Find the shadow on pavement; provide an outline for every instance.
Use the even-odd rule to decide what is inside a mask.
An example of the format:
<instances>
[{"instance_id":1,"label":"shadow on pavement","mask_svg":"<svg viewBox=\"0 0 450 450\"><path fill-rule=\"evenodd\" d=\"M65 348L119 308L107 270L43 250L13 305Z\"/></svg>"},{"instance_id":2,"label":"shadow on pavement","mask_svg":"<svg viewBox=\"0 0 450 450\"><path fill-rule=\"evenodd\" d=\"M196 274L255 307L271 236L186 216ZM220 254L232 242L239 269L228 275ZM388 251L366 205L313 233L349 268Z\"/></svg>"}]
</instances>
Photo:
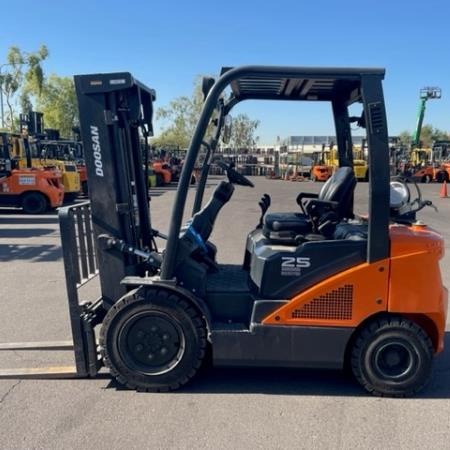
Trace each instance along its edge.
<instances>
[{"instance_id":1,"label":"shadow on pavement","mask_svg":"<svg viewBox=\"0 0 450 450\"><path fill-rule=\"evenodd\" d=\"M26 214L19 208L13 208L1 207L0 210L0 219L4 219L4 216L13 215L21 215L25 218L29 218L29 220L33 220L33 218L38 217L40 216L35 215L30 215ZM44 217L51 216L56 216L57 218L57 211L56 209L54 210L50 210L45 213Z\"/></svg>"},{"instance_id":2,"label":"shadow on pavement","mask_svg":"<svg viewBox=\"0 0 450 450\"><path fill-rule=\"evenodd\" d=\"M58 219L57 215L51 216L25 216L18 217L16 216L12 217L7 215L0 215L0 225L6 224L11 225L18 225L23 224L21 225L40 224L54 224L58 223Z\"/></svg>"},{"instance_id":3,"label":"shadow on pavement","mask_svg":"<svg viewBox=\"0 0 450 450\"><path fill-rule=\"evenodd\" d=\"M339 371L294 369L254 368L215 368L209 367L203 369L187 386L170 394L253 394L286 395L331 396L349 396L372 397L349 376ZM450 399L450 332L446 332L445 342L446 348L443 354L437 356L434 365L432 379L424 390L411 399ZM125 390L115 380L111 380L107 387L119 390Z\"/></svg>"},{"instance_id":4,"label":"shadow on pavement","mask_svg":"<svg viewBox=\"0 0 450 450\"><path fill-rule=\"evenodd\" d=\"M32 262L50 262L62 259L62 248L58 245L44 244L46 245L30 245L8 244L0 244L0 262L3 262L15 260L26 260Z\"/></svg>"},{"instance_id":5,"label":"shadow on pavement","mask_svg":"<svg viewBox=\"0 0 450 450\"><path fill-rule=\"evenodd\" d=\"M57 230L50 228L17 228L0 228L0 238L23 238L38 237L50 234Z\"/></svg>"}]
</instances>

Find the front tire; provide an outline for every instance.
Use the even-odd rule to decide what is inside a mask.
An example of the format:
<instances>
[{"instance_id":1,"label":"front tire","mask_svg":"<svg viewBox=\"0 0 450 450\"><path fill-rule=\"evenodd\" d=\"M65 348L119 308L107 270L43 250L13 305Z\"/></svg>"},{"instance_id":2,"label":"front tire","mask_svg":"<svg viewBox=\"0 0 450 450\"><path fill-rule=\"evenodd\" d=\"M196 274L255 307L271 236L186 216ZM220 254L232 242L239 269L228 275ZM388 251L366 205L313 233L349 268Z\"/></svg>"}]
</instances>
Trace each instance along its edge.
<instances>
[{"instance_id":1,"label":"front tire","mask_svg":"<svg viewBox=\"0 0 450 450\"><path fill-rule=\"evenodd\" d=\"M376 320L365 326L359 333L354 342L351 352L351 366L354 376L367 391L375 395L397 397L405 397L413 395L422 389L428 381L430 375L433 355L433 347L430 339L423 329L413 322L401 317L390 317Z\"/></svg>"},{"instance_id":2,"label":"front tire","mask_svg":"<svg viewBox=\"0 0 450 450\"><path fill-rule=\"evenodd\" d=\"M77 199L80 194L80 192L72 192L68 193L65 193L64 196L64 203L72 203Z\"/></svg>"},{"instance_id":3,"label":"front tire","mask_svg":"<svg viewBox=\"0 0 450 450\"><path fill-rule=\"evenodd\" d=\"M24 194L22 200L22 207L23 211L27 214L42 214L47 211L49 205L46 197L42 193L38 192L30 192Z\"/></svg>"},{"instance_id":4,"label":"front tire","mask_svg":"<svg viewBox=\"0 0 450 450\"><path fill-rule=\"evenodd\" d=\"M432 177L428 174L423 176L421 182L422 180L422 183L428 184L432 181Z\"/></svg>"},{"instance_id":5,"label":"front tire","mask_svg":"<svg viewBox=\"0 0 450 450\"><path fill-rule=\"evenodd\" d=\"M127 294L112 307L105 316L100 336L101 353L105 364L119 383L131 389L156 392L174 390L185 384L194 376L201 365L205 355L206 345L206 331L204 322L197 310L187 301L176 294L163 290L140 288Z\"/></svg>"}]
</instances>

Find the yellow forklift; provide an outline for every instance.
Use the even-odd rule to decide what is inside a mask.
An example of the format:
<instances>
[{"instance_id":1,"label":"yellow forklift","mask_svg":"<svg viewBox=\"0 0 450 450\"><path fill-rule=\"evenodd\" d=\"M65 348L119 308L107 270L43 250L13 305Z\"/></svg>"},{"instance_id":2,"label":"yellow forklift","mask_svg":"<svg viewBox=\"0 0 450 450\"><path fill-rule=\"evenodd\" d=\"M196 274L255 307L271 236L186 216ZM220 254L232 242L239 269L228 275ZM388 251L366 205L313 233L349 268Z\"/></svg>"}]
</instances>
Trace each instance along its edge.
<instances>
[{"instance_id":1,"label":"yellow forklift","mask_svg":"<svg viewBox=\"0 0 450 450\"><path fill-rule=\"evenodd\" d=\"M33 166L45 168L58 168L61 172L65 192L64 199L66 202L70 202L80 195L81 189L81 183L80 176L71 144L73 141L60 139L59 131L54 129L47 129L43 130L43 113L32 111L27 114L20 114L21 133L28 137L32 159Z\"/></svg>"},{"instance_id":2,"label":"yellow forklift","mask_svg":"<svg viewBox=\"0 0 450 450\"><path fill-rule=\"evenodd\" d=\"M369 175L369 170L366 158L367 147L366 144L366 139L363 139L360 146L354 146L353 153L353 158L354 170L355 176L358 181L368 181Z\"/></svg>"}]
</instances>

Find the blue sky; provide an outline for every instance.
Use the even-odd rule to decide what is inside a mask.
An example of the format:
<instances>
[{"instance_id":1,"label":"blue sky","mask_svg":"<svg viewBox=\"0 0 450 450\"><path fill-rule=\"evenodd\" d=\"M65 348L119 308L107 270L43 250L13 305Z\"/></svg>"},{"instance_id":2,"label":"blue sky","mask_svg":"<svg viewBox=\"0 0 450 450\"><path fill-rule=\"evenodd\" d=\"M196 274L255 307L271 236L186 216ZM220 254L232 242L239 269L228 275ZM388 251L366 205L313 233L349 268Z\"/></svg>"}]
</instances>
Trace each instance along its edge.
<instances>
[{"instance_id":1,"label":"blue sky","mask_svg":"<svg viewBox=\"0 0 450 450\"><path fill-rule=\"evenodd\" d=\"M445 0L411 1L397 0L347 1L280 1L275 2L234 0L220 1L111 1L23 0L9 3L0 32L0 57L4 60L9 45L17 45L25 50L34 50L43 42L49 47L50 57L45 66L47 72L68 75L83 73L128 70L143 82L157 90L158 106L163 106L177 96L190 94L195 77L199 74L216 74L222 65L259 64L274 64L315 66L377 66L386 68L385 94L391 135L414 127L420 87L428 85L441 86L443 93L442 100L429 102L425 122L450 131L450 5ZM329 109L323 105L248 102L239 106L238 112L244 112L262 121L258 131L261 143L272 143L277 136L320 134L334 134Z\"/></svg>"}]
</instances>

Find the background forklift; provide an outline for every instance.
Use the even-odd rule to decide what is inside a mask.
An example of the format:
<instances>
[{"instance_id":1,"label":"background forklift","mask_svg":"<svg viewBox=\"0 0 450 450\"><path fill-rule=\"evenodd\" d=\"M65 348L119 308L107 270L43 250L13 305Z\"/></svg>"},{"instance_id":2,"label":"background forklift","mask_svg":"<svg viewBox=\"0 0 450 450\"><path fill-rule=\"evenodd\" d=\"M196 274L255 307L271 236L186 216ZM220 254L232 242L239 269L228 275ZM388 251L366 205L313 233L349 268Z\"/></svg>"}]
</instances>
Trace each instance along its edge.
<instances>
[{"instance_id":1,"label":"background forklift","mask_svg":"<svg viewBox=\"0 0 450 450\"><path fill-rule=\"evenodd\" d=\"M75 76L75 81L89 182L92 187L90 204L72 206L61 211L61 230L77 370L60 370L65 375L94 376L103 363L120 384L142 391L165 391L181 387L197 373L209 348L215 365L233 366L309 367L335 369L350 368L356 378L368 391L378 395L403 396L417 392L428 380L434 354L442 351L447 309L447 292L442 283L438 264L445 250L440 234L415 221L415 212L428 205L403 179L389 183L389 147L382 86L383 69L361 69L246 66L223 69L219 80L204 79L203 89L206 99L185 160L174 204L168 237L151 227L148 193L139 144L139 128L148 136L151 132L154 92L124 73ZM330 101L335 119L339 167L318 194L300 193L290 212L267 213L271 198L266 194L260 201L262 215L255 229L249 231L241 265L222 265L216 259L216 247L209 239L220 210L231 198L236 186L251 187L253 183L227 163L220 161L229 181L221 181L204 207L202 202L210 164L229 111L239 102L247 99L314 101ZM353 215L353 194L356 182L352 167L352 145L348 105L360 101L364 109L359 124L366 127L369 159L369 214L367 220ZM183 214L193 168L202 145L207 151L196 193L191 219L183 225ZM96 301L80 304L76 288L99 273L102 296ZM30 343L2 345L3 349L33 348ZM166 249L159 253L154 240L167 237ZM211 119L216 125L212 139L204 139ZM39 343L38 348L61 348L56 344ZM55 368L40 374L55 376ZM17 370L2 375L18 377ZM222 93L230 86L231 94L225 97Z\"/></svg>"},{"instance_id":2,"label":"background forklift","mask_svg":"<svg viewBox=\"0 0 450 450\"><path fill-rule=\"evenodd\" d=\"M60 138L59 130L47 128L43 129L43 113L31 111L27 114L20 114L20 124L21 134L25 136L29 141L32 158L33 167L52 168L60 169L65 192L64 200L69 202L74 200L80 194L81 188L81 182L80 177L72 150L72 141Z\"/></svg>"},{"instance_id":3,"label":"background forklift","mask_svg":"<svg viewBox=\"0 0 450 450\"><path fill-rule=\"evenodd\" d=\"M333 143L331 143L329 149L325 151L325 144L322 144L321 152L317 152L313 153L313 161L311 169L310 178L313 182L319 181L324 182L328 180L332 176L333 170L333 166L329 163L330 155L333 151Z\"/></svg>"},{"instance_id":4,"label":"background forklift","mask_svg":"<svg viewBox=\"0 0 450 450\"><path fill-rule=\"evenodd\" d=\"M27 141L19 136L6 133L0 133L0 206L21 207L26 214L40 214L45 212L49 209L57 208L62 205L64 196L64 191L61 174L58 170L49 170L39 169L32 166L32 161ZM25 153L25 165L22 155L14 154L14 150L20 143Z\"/></svg>"}]
</instances>

